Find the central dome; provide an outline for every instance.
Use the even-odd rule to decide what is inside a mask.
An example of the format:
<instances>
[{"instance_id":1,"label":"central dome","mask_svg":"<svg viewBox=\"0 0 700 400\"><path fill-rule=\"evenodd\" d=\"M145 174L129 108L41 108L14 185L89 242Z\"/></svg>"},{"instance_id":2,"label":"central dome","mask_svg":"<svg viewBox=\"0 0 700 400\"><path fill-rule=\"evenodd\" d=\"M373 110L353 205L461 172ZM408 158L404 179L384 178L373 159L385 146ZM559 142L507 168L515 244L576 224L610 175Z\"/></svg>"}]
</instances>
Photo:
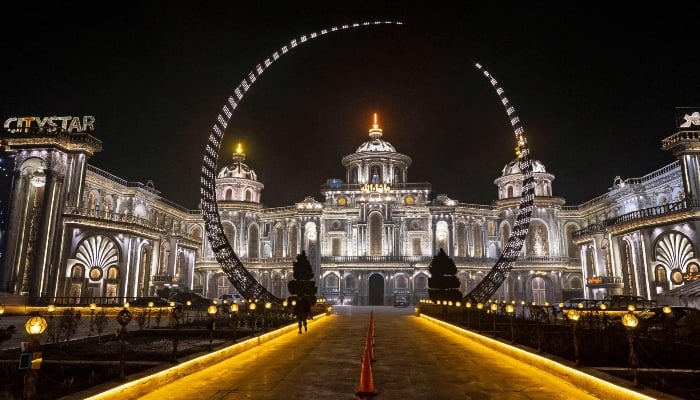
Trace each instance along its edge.
<instances>
[{"instance_id":1,"label":"central dome","mask_svg":"<svg viewBox=\"0 0 700 400\"><path fill-rule=\"evenodd\" d=\"M386 141L381 139L382 135L382 129L380 129L377 120L377 115L375 112L374 117L374 123L369 131L370 140L361 144L357 149L355 153L374 152L397 152L393 145Z\"/></svg>"}]
</instances>

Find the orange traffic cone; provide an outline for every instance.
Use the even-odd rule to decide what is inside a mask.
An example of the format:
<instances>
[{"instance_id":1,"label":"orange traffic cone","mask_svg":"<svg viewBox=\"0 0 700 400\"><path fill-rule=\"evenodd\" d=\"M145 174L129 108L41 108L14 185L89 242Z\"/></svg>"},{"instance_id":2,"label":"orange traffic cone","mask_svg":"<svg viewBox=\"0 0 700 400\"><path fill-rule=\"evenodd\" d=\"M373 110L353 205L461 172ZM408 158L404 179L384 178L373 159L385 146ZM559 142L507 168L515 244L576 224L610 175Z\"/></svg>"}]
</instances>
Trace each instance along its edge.
<instances>
[{"instance_id":1,"label":"orange traffic cone","mask_svg":"<svg viewBox=\"0 0 700 400\"><path fill-rule=\"evenodd\" d=\"M375 362L376 361L374 351L373 344L373 340L370 333L368 331L368 335L366 341L366 348L368 348L369 357L371 362Z\"/></svg>"},{"instance_id":2,"label":"orange traffic cone","mask_svg":"<svg viewBox=\"0 0 700 400\"><path fill-rule=\"evenodd\" d=\"M374 320L373 309L370 314L370 324L372 336L375 336L374 325Z\"/></svg>"},{"instance_id":3,"label":"orange traffic cone","mask_svg":"<svg viewBox=\"0 0 700 400\"><path fill-rule=\"evenodd\" d=\"M370 321L369 327L368 325L367 337L370 342L373 347L374 345L374 336L373 331L374 331L372 323Z\"/></svg>"},{"instance_id":4,"label":"orange traffic cone","mask_svg":"<svg viewBox=\"0 0 700 400\"><path fill-rule=\"evenodd\" d=\"M360 380L358 388L356 395L361 398L365 398L375 396L378 394L375 388L372 375L370 358L369 349L372 346L366 346L365 349L362 361L362 366Z\"/></svg>"}]
</instances>

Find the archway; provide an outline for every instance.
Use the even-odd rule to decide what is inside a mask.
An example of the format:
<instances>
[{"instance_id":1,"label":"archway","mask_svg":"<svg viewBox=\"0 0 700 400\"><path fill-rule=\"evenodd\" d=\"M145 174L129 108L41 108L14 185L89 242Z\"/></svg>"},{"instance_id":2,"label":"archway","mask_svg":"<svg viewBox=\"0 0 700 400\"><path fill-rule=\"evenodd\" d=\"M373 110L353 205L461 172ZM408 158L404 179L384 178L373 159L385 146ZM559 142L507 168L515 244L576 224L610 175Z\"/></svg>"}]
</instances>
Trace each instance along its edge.
<instances>
[{"instance_id":1,"label":"archway","mask_svg":"<svg viewBox=\"0 0 700 400\"><path fill-rule=\"evenodd\" d=\"M384 281L383 277L379 274L375 273L370 276L368 285L369 289L368 305L384 305Z\"/></svg>"}]
</instances>

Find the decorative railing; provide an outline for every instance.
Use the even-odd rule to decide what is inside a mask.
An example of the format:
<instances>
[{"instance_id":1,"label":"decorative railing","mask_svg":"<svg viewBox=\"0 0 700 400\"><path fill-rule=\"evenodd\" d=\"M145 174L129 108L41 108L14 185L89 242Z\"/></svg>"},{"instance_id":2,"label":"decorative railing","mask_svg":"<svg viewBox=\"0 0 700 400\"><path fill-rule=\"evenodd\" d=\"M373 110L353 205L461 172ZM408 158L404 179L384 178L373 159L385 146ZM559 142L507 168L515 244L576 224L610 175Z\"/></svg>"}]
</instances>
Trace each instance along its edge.
<instances>
[{"instance_id":1,"label":"decorative railing","mask_svg":"<svg viewBox=\"0 0 700 400\"><path fill-rule=\"evenodd\" d=\"M170 234L176 236L180 236L195 241L201 241L201 238L196 236L190 235L185 232L178 231L164 224L158 224L147 219L123 213L116 213L108 211L104 211L84 208L66 207L64 210L64 214L71 216L76 216L92 218L97 220L117 222L120 223L131 224L151 230L158 231L165 234Z\"/></svg>"},{"instance_id":2,"label":"decorative railing","mask_svg":"<svg viewBox=\"0 0 700 400\"><path fill-rule=\"evenodd\" d=\"M694 199L685 199L678 202L638 210L612 218L606 220L598 223L592 224L580 230L573 232L572 236L576 237L605 231L608 227L632 221L655 216L676 212L700 207L700 200Z\"/></svg>"}]
</instances>

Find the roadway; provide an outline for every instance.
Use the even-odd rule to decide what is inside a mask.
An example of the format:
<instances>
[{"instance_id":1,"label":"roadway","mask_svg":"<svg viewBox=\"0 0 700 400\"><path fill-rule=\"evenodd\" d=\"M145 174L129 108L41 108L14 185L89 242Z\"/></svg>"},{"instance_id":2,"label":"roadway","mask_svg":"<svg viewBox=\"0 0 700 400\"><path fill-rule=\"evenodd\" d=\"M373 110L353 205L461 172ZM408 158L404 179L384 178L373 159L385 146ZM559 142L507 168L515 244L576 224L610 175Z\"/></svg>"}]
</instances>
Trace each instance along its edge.
<instances>
[{"instance_id":1,"label":"roadway","mask_svg":"<svg viewBox=\"0 0 700 400\"><path fill-rule=\"evenodd\" d=\"M138 399L147 400L206 399L229 400L249 399L262 400L301 399L355 399L362 369L362 358L371 311L375 311L375 361L371 366L373 381L380 400L419 399L547 399L594 399L598 398L548 373L483 346L465 337L441 328L413 315L413 308L369 307L350 307L337 310L338 314L314 321L309 326L309 331L301 334L294 331L253 349L167 384Z\"/></svg>"}]
</instances>

